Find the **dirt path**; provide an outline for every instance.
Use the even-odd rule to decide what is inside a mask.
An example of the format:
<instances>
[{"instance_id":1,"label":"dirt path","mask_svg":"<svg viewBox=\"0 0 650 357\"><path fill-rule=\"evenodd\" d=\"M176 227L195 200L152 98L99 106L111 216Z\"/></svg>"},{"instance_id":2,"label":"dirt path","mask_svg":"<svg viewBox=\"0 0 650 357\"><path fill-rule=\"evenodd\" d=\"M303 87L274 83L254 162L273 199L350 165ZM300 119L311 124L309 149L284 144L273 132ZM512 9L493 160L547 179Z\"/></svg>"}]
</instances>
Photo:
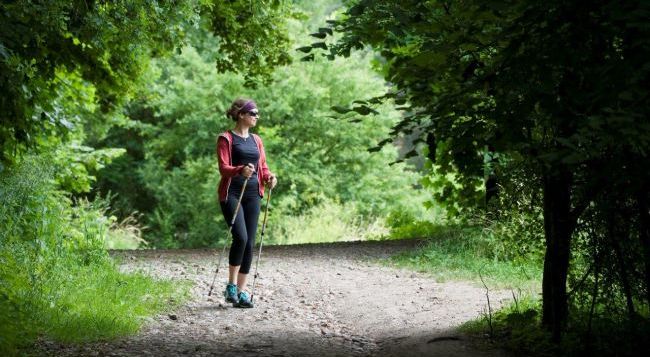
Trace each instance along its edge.
<instances>
[{"instance_id":1,"label":"dirt path","mask_svg":"<svg viewBox=\"0 0 650 357\"><path fill-rule=\"evenodd\" d=\"M291 246L270 246L264 248L257 286L254 309L236 309L224 303L221 293L226 277L225 268L221 268L217 293L206 297L216 260L215 251L139 251L115 252L114 256L124 256L122 269L127 271L140 270L156 276L178 279L188 279L194 282L191 300L175 311L150 319L138 336L111 342L80 346L46 345L46 355L131 356L350 356L506 356L502 351L482 351L472 348L469 341L454 330L456 326L479 315L486 308L484 290L466 283L454 282L439 283L424 274L381 266L377 261L404 250L416 248L418 241L392 241L388 242L356 242ZM503 301L508 294L492 292L491 299L495 305Z\"/></svg>"}]
</instances>

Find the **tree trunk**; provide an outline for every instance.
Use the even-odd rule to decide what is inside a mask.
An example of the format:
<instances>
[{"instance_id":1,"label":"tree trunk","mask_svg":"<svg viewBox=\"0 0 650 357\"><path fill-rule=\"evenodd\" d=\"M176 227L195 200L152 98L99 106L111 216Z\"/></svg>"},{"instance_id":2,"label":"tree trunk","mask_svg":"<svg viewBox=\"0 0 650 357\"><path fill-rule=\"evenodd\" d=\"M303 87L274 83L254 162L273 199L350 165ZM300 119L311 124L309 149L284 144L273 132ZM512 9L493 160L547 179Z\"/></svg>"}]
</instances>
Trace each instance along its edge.
<instances>
[{"instance_id":1,"label":"tree trunk","mask_svg":"<svg viewBox=\"0 0 650 357\"><path fill-rule=\"evenodd\" d=\"M554 172L546 172L543 177L544 200L544 227L546 242L546 249L544 262L542 295L543 301L542 322L545 327L551 331L554 341L559 342L568 318L567 289L566 285L570 254L570 240L575 224L571 221L570 196L571 174L564 167Z\"/></svg>"}]
</instances>

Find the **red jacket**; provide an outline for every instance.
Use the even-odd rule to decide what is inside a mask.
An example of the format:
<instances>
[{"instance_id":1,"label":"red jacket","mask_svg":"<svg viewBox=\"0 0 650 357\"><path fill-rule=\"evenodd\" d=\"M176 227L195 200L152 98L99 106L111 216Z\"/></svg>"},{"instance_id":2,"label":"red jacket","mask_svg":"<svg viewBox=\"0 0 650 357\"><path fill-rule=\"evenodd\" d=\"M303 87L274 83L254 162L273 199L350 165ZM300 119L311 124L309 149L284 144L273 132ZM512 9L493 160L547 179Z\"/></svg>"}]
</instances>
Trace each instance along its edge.
<instances>
[{"instance_id":1,"label":"red jacket","mask_svg":"<svg viewBox=\"0 0 650 357\"><path fill-rule=\"evenodd\" d=\"M232 159L231 155L232 147L232 133L227 131L218 135L217 140L217 153L219 169L221 176L218 188L219 201L226 201L229 187L232 177L240 173L245 165L232 166ZM261 197L264 193L264 183L273 175L270 171L267 165L263 143L260 136L250 133L257 145L260 156L258 163L258 171L259 191Z\"/></svg>"}]
</instances>

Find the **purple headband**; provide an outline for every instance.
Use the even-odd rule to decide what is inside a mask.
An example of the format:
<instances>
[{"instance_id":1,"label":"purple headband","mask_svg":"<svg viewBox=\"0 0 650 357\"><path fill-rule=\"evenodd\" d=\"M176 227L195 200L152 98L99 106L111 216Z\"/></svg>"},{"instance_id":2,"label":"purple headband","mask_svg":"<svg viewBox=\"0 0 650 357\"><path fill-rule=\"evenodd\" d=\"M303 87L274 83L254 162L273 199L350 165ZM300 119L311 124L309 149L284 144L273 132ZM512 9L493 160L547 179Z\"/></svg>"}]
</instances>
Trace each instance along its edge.
<instances>
[{"instance_id":1,"label":"purple headband","mask_svg":"<svg viewBox=\"0 0 650 357\"><path fill-rule=\"evenodd\" d=\"M238 112L239 113L246 113L254 109L257 109L256 103L254 101L250 100L244 104Z\"/></svg>"}]
</instances>

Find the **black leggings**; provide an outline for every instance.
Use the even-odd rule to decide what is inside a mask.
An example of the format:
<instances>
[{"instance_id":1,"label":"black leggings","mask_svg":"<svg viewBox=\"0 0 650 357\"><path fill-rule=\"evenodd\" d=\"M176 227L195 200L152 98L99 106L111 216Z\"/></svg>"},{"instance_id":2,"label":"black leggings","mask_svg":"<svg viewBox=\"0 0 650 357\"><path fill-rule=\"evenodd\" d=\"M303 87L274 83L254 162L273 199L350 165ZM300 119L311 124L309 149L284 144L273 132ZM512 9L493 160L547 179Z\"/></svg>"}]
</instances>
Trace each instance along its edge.
<instances>
[{"instance_id":1,"label":"black leggings","mask_svg":"<svg viewBox=\"0 0 650 357\"><path fill-rule=\"evenodd\" d=\"M241 206L237 214L232 231L233 240L229 255L229 264L232 266L240 266L239 273L248 274L250 269L253 255L253 250L260 211L260 204L261 200L257 190L254 191L247 188L242 199ZM228 225L231 222L233 213L236 207L240 195L229 194L225 202L220 202L223 215Z\"/></svg>"}]
</instances>

